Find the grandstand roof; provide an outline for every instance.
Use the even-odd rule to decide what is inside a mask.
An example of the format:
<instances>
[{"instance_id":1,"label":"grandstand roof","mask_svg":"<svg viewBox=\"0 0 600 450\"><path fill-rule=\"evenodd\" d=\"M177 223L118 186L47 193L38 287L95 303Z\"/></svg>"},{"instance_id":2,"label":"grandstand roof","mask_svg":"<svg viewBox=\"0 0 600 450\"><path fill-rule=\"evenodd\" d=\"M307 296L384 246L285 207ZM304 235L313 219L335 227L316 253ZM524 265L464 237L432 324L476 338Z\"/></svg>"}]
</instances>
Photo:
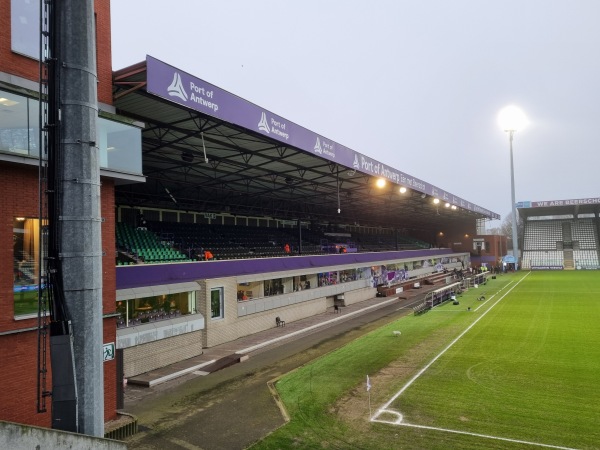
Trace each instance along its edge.
<instances>
[{"instance_id":1,"label":"grandstand roof","mask_svg":"<svg viewBox=\"0 0 600 450\"><path fill-rule=\"evenodd\" d=\"M583 214L595 214L597 217L600 213L600 196L593 198L574 199L560 200L534 201L523 201L517 203L517 208L520 216L524 218L533 217L555 216L564 215L571 215L575 216Z\"/></svg>"},{"instance_id":2,"label":"grandstand roof","mask_svg":"<svg viewBox=\"0 0 600 450\"><path fill-rule=\"evenodd\" d=\"M117 187L116 203L141 207L179 208L184 211L227 212L240 215L323 221L334 223L386 226L404 229L437 228L441 225L471 223L476 219L497 219L498 215L432 185L343 146L204 81L148 56L145 61L114 73L114 103L120 113L145 123L142 146L143 172L148 182ZM381 176L389 181L384 189L375 187L375 179ZM398 192L400 185L409 188L405 195ZM458 206L456 210L443 206L446 202ZM433 204L434 196L442 200L438 206Z\"/></svg>"}]
</instances>

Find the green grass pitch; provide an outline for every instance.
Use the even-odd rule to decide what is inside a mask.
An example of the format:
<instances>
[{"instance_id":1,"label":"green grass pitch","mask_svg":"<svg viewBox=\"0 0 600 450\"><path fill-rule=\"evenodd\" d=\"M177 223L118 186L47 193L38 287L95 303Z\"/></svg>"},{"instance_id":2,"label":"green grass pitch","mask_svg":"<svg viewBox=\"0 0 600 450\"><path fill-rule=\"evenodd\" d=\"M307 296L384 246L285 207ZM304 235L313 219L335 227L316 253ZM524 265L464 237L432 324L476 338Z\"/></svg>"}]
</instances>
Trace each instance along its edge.
<instances>
[{"instance_id":1,"label":"green grass pitch","mask_svg":"<svg viewBox=\"0 0 600 450\"><path fill-rule=\"evenodd\" d=\"M377 330L281 378L275 386L292 420L258 444L255 448L374 448L441 449L600 448L600 275L597 271L557 272L540 272L503 275L476 289L470 289L459 297L460 305L445 304L420 316L409 315ZM366 393L366 374L370 375L372 389ZM402 332L400 337L393 335L394 329Z\"/></svg>"}]
</instances>

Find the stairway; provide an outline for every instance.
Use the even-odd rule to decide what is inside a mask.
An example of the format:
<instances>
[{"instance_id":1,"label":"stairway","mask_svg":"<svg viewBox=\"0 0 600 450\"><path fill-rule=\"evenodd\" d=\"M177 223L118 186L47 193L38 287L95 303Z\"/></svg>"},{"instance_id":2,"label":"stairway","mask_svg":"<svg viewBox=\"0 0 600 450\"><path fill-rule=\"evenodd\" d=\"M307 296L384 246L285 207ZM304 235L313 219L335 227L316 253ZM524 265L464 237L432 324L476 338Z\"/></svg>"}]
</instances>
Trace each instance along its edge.
<instances>
[{"instance_id":1,"label":"stairway","mask_svg":"<svg viewBox=\"0 0 600 450\"><path fill-rule=\"evenodd\" d=\"M573 256L573 250L571 249L566 249L563 251L564 269L565 270L575 270L575 268Z\"/></svg>"}]
</instances>

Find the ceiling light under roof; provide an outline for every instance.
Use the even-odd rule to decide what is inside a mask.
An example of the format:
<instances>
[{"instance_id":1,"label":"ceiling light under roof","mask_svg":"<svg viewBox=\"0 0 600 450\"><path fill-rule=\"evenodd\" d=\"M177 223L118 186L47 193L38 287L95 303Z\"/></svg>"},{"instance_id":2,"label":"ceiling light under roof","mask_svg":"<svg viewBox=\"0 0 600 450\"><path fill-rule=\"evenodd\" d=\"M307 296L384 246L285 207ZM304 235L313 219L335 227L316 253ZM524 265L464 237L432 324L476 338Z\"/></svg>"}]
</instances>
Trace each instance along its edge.
<instances>
[{"instance_id":1,"label":"ceiling light under roof","mask_svg":"<svg viewBox=\"0 0 600 450\"><path fill-rule=\"evenodd\" d=\"M13 106L18 104L20 103L3 97L0 97L0 105L7 106Z\"/></svg>"}]
</instances>

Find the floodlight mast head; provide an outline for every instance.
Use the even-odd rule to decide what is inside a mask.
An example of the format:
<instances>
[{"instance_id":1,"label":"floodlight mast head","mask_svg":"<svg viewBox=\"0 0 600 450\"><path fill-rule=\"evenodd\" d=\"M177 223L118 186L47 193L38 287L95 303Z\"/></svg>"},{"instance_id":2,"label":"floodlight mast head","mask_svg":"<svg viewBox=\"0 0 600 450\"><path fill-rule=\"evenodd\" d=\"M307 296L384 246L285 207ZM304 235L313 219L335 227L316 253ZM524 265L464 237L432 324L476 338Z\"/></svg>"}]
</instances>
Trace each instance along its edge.
<instances>
[{"instance_id":1,"label":"floodlight mast head","mask_svg":"<svg viewBox=\"0 0 600 450\"><path fill-rule=\"evenodd\" d=\"M501 110L498 115L498 122L502 130L513 133L521 130L527 126L529 122L526 116L522 110L518 107L514 105L509 105Z\"/></svg>"}]
</instances>

